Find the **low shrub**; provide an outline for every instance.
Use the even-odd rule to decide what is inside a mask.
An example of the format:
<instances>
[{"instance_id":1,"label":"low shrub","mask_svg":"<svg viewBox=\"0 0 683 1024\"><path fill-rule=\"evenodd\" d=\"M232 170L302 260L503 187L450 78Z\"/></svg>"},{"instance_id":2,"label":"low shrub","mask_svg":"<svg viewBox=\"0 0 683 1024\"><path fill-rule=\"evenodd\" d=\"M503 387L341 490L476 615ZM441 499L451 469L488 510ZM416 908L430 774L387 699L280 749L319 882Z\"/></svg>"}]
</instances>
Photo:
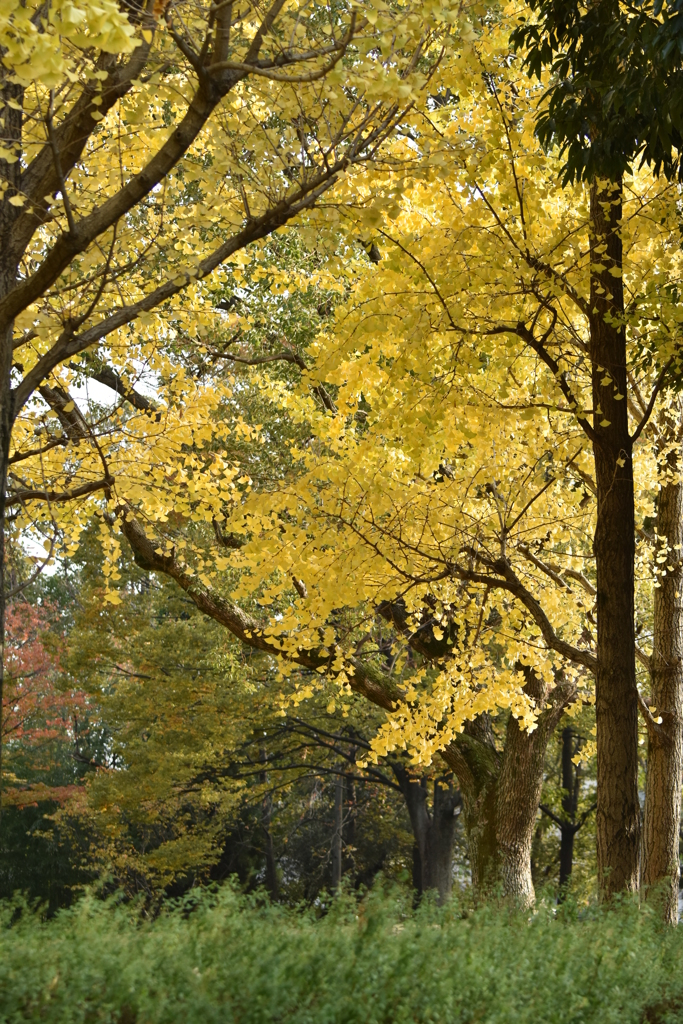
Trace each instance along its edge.
<instances>
[{"instance_id":1,"label":"low shrub","mask_svg":"<svg viewBox=\"0 0 683 1024\"><path fill-rule=\"evenodd\" d=\"M669 1024L683 1020L683 929L664 929L653 910L626 903L612 910L541 907L531 915L492 906L470 911L455 902L442 909L427 902L414 912L400 893L373 893L361 902L340 896L324 915L272 906L260 897L245 898L228 885L167 909L150 921L130 906L87 899L47 921L19 904L5 904L0 917L0 1023L36 1021L44 1024L325 1024L592 1024Z\"/></svg>"}]
</instances>

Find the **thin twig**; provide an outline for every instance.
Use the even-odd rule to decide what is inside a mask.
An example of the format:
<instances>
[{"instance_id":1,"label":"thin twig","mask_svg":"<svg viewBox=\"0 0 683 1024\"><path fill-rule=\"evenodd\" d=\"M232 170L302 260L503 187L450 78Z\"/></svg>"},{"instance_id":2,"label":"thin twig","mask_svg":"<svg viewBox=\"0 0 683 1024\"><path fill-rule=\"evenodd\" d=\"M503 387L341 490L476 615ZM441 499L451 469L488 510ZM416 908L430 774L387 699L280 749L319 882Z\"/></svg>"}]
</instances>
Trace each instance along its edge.
<instances>
[{"instance_id":1,"label":"thin twig","mask_svg":"<svg viewBox=\"0 0 683 1024\"><path fill-rule=\"evenodd\" d=\"M672 356L662 369L654 386L646 411L631 438L632 445L639 437L647 423L653 410L657 396L662 386L667 373L671 366L674 360L674 356Z\"/></svg>"}]
</instances>

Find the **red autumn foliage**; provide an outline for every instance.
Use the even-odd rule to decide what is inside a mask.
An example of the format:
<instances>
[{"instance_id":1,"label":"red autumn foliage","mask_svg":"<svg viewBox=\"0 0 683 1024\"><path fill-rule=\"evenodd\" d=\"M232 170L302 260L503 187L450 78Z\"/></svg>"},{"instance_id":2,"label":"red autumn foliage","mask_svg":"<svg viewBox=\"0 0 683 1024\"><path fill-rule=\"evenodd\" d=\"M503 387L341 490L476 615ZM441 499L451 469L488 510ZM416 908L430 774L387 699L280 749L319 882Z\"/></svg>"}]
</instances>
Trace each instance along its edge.
<instances>
[{"instance_id":1,"label":"red autumn foliage","mask_svg":"<svg viewBox=\"0 0 683 1024\"><path fill-rule=\"evenodd\" d=\"M76 794L80 787L74 784L51 786L48 781L56 766L56 752L74 744L76 721L86 702L86 695L78 691L63 691L57 686L59 667L60 642L53 629L50 644L45 643L53 612L49 605L36 606L18 601L7 608L5 650L5 684L0 724L4 756L3 803L22 806L48 800L62 804Z\"/></svg>"}]
</instances>

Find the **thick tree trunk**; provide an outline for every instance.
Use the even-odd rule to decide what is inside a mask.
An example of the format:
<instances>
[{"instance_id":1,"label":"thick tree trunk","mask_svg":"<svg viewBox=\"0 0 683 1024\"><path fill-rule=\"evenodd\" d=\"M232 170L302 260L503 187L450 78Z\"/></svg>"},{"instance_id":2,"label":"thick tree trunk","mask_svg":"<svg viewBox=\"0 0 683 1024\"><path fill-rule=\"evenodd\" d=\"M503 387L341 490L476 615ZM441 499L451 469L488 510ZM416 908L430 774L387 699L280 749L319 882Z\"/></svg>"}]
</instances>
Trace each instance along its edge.
<instances>
[{"instance_id":1,"label":"thick tree trunk","mask_svg":"<svg viewBox=\"0 0 683 1024\"><path fill-rule=\"evenodd\" d=\"M604 897L639 887L640 812L637 781L638 765L637 717L638 711L635 664L634 595L634 505L632 444L628 429L625 329L623 323L622 246L620 236L622 184L601 185L593 182L590 193L591 242L590 341L594 411L594 451L597 494L597 521L594 541L597 575L597 656L596 695L597 751L597 855L599 880Z\"/></svg>"},{"instance_id":2,"label":"thick tree trunk","mask_svg":"<svg viewBox=\"0 0 683 1024\"><path fill-rule=\"evenodd\" d=\"M498 785L496 815L500 870L504 893L523 906L532 905L535 899L531 868L531 853L534 831L540 806L545 759L548 743L572 690L560 681L550 694L550 705L538 715L536 727L531 733L521 728L517 720L511 716L508 723ZM535 700L538 708L544 708L548 699L547 688L534 672L525 668L526 682L525 692Z\"/></svg>"},{"instance_id":3,"label":"thick tree trunk","mask_svg":"<svg viewBox=\"0 0 683 1024\"><path fill-rule=\"evenodd\" d=\"M498 787L496 813L500 871L504 893L525 906L533 905L535 894L531 872L531 850L534 830L540 805L545 757L550 730L550 718L541 719L537 728L532 732L523 731L516 719L511 717L508 724Z\"/></svg>"},{"instance_id":4,"label":"thick tree trunk","mask_svg":"<svg viewBox=\"0 0 683 1024\"><path fill-rule=\"evenodd\" d=\"M575 692L574 685L560 679L551 692L530 669L523 668L527 679L524 691L535 700L540 711L535 728L531 733L521 729L516 719L509 717L503 754L496 751L490 724L486 715L467 725L465 733L442 754L457 776L463 796L463 815L468 838L473 887L478 892L494 891L501 886L504 895L528 907L535 899L531 870L531 852L534 829L539 810L547 745L567 702Z\"/></svg>"},{"instance_id":5,"label":"thick tree trunk","mask_svg":"<svg viewBox=\"0 0 683 1024\"><path fill-rule=\"evenodd\" d=\"M463 788L463 820L467 836L472 885L475 892L481 894L493 891L498 887L500 878L500 860L496 824L497 792L497 777L488 779L486 784L471 794L470 787Z\"/></svg>"},{"instance_id":6,"label":"thick tree trunk","mask_svg":"<svg viewBox=\"0 0 683 1024\"><path fill-rule=\"evenodd\" d=\"M428 790L425 780L412 778L403 766L395 764L393 769L406 802L415 841L413 855L413 885L419 895L433 888L439 892L439 902L443 903L450 896L452 888L452 862L456 822L455 811L461 804L460 792L451 785L442 785L439 781L435 782L431 813L428 806Z\"/></svg>"},{"instance_id":7,"label":"thick tree trunk","mask_svg":"<svg viewBox=\"0 0 683 1024\"><path fill-rule=\"evenodd\" d=\"M476 893L483 894L496 888L500 882L496 818L498 780L500 771L500 754L496 749L488 715L483 715L473 721L467 722L463 733L442 752L443 759L456 775L462 796L462 816L467 838L472 884Z\"/></svg>"},{"instance_id":8,"label":"thick tree trunk","mask_svg":"<svg viewBox=\"0 0 683 1024\"><path fill-rule=\"evenodd\" d=\"M659 446L665 453L666 462L660 469L663 478L657 501L657 531L658 551L668 550L667 563L674 569L664 571L654 592L654 632L651 665L652 703L662 723L649 725L645 813L643 836L643 885L664 896L664 915L667 922L674 924L678 921L679 857L679 838L683 760L683 593L683 485L678 479L682 466L681 454L682 404L679 399L673 408L661 416Z\"/></svg>"}]
</instances>

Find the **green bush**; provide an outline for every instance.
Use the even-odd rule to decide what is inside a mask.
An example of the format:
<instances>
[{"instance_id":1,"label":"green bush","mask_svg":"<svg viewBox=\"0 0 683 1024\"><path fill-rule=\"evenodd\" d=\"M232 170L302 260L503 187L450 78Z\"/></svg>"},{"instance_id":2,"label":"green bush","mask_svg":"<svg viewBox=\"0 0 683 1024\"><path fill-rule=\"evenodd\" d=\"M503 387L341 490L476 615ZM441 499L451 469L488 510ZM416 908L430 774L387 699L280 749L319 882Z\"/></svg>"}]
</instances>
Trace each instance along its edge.
<instances>
[{"instance_id":1,"label":"green bush","mask_svg":"<svg viewBox=\"0 0 683 1024\"><path fill-rule=\"evenodd\" d=\"M0 931L0 1022L4 1022L161 1024L437 1024L621 1024L683 1021L683 930L663 929L654 912L626 904L609 912L543 909L528 915L490 907L467 913L455 903L441 910L428 904L413 912L400 894L373 894L360 904L348 898L337 899L326 916L288 910L243 897L228 886L145 920L131 906L104 904L90 897L48 921L15 904L3 907Z\"/></svg>"}]
</instances>

